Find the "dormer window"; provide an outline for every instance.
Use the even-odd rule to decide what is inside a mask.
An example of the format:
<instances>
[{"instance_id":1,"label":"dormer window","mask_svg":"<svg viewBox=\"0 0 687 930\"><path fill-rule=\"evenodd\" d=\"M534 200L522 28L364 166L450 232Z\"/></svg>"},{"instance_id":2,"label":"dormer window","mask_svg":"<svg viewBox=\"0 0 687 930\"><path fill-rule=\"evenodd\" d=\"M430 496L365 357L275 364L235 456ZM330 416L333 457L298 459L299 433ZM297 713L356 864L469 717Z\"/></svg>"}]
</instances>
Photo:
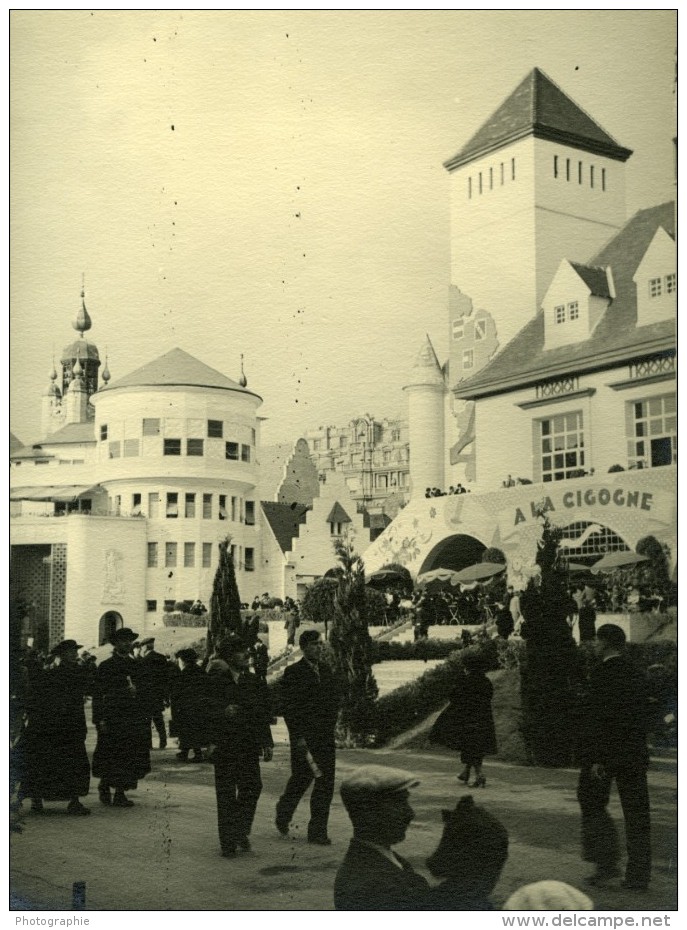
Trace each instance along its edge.
<instances>
[{"instance_id":1,"label":"dormer window","mask_svg":"<svg viewBox=\"0 0 687 930\"><path fill-rule=\"evenodd\" d=\"M463 338L464 334L464 320L461 318L453 321L452 326L452 335L454 340L458 340Z\"/></svg>"},{"instance_id":2,"label":"dormer window","mask_svg":"<svg viewBox=\"0 0 687 930\"><path fill-rule=\"evenodd\" d=\"M662 293L662 282L660 277L649 279L649 296L652 298L660 297Z\"/></svg>"},{"instance_id":3,"label":"dormer window","mask_svg":"<svg viewBox=\"0 0 687 930\"><path fill-rule=\"evenodd\" d=\"M665 288L666 294L672 294L676 293L676 273L672 273L665 276Z\"/></svg>"},{"instance_id":4,"label":"dormer window","mask_svg":"<svg viewBox=\"0 0 687 930\"><path fill-rule=\"evenodd\" d=\"M480 319L475 322L474 332L475 340L478 341L485 339L486 335L486 319Z\"/></svg>"}]
</instances>

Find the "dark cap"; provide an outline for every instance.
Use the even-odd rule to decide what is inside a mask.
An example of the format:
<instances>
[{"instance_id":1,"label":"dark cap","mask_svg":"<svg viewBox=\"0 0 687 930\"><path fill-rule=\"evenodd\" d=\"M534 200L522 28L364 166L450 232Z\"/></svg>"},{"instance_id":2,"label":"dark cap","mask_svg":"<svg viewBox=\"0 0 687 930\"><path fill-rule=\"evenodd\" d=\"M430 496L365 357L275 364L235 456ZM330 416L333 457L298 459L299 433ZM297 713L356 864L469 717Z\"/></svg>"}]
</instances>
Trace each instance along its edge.
<instances>
[{"instance_id":1,"label":"dark cap","mask_svg":"<svg viewBox=\"0 0 687 930\"><path fill-rule=\"evenodd\" d=\"M232 633L222 638L218 644L216 650L218 655L223 658L228 655L232 655L241 652L245 651L249 648L241 636Z\"/></svg>"},{"instance_id":2,"label":"dark cap","mask_svg":"<svg viewBox=\"0 0 687 930\"><path fill-rule=\"evenodd\" d=\"M154 637L148 637L148 638L141 640L139 643L140 646L152 645L156 642Z\"/></svg>"},{"instance_id":3,"label":"dark cap","mask_svg":"<svg viewBox=\"0 0 687 930\"><path fill-rule=\"evenodd\" d=\"M83 644L78 644L76 640L72 639L68 639L59 643L52 648L51 654L58 655L73 649L79 650L83 648Z\"/></svg>"},{"instance_id":4,"label":"dark cap","mask_svg":"<svg viewBox=\"0 0 687 930\"><path fill-rule=\"evenodd\" d=\"M417 786L420 782L413 774L407 771L379 765L367 765L358 768L343 780L340 790L345 806L359 798L382 797L387 797Z\"/></svg>"},{"instance_id":5,"label":"dark cap","mask_svg":"<svg viewBox=\"0 0 687 930\"><path fill-rule=\"evenodd\" d=\"M190 648L186 648L180 650L175 653L175 657L183 661L188 664L191 664L196 662L198 658L198 654L194 649Z\"/></svg>"},{"instance_id":6,"label":"dark cap","mask_svg":"<svg viewBox=\"0 0 687 930\"><path fill-rule=\"evenodd\" d=\"M138 637L139 634L126 627L122 627L114 632L111 637L110 642L114 645L120 642L128 642L133 643Z\"/></svg>"}]
</instances>

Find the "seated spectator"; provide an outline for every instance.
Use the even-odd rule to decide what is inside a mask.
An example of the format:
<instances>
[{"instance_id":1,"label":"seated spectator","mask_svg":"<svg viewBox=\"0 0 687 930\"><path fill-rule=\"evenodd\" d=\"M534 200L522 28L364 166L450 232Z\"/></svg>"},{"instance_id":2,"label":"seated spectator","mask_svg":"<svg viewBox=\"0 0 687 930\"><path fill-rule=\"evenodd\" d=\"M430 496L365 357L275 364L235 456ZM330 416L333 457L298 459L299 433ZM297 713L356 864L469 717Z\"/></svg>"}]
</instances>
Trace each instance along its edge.
<instances>
[{"instance_id":1,"label":"seated spectator","mask_svg":"<svg viewBox=\"0 0 687 930\"><path fill-rule=\"evenodd\" d=\"M503 906L503 910L516 910L520 911L543 910L559 911L570 910L594 910L594 903L588 896L571 885L559 881L547 880L526 885L520 888L509 897Z\"/></svg>"},{"instance_id":2,"label":"seated spectator","mask_svg":"<svg viewBox=\"0 0 687 930\"><path fill-rule=\"evenodd\" d=\"M450 910L469 911L494 909L489 897L498 880L508 855L508 834L501 822L484 808L475 805L471 795L464 795L458 802L454 811L442 810L444 830L437 850L427 859L427 866L435 877L445 879L442 883L429 891L422 909L431 910Z\"/></svg>"}]
</instances>

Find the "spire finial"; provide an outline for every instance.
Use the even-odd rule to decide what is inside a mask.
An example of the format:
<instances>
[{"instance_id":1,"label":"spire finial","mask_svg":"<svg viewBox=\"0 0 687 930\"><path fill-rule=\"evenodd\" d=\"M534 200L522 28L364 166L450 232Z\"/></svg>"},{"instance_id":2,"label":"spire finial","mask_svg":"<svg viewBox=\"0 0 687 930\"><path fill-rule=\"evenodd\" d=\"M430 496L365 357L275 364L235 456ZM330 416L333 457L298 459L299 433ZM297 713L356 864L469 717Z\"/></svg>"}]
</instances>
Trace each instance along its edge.
<instances>
[{"instance_id":1,"label":"spire finial","mask_svg":"<svg viewBox=\"0 0 687 930\"><path fill-rule=\"evenodd\" d=\"M84 332L90 330L92 326L92 322L85 305L85 276L82 272L81 303L81 307L77 314L77 317L75 321L72 325L75 330L79 331L82 338Z\"/></svg>"},{"instance_id":2,"label":"spire finial","mask_svg":"<svg viewBox=\"0 0 687 930\"><path fill-rule=\"evenodd\" d=\"M111 378L111 376L108 365L108 359L107 348L106 346L105 359L105 366L101 376L103 382L106 386Z\"/></svg>"},{"instance_id":3,"label":"spire finial","mask_svg":"<svg viewBox=\"0 0 687 930\"><path fill-rule=\"evenodd\" d=\"M247 379L245 375L243 362L244 356L242 352L240 356L241 362L241 371L239 381L240 386L245 388L247 385Z\"/></svg>"}]
</instances>

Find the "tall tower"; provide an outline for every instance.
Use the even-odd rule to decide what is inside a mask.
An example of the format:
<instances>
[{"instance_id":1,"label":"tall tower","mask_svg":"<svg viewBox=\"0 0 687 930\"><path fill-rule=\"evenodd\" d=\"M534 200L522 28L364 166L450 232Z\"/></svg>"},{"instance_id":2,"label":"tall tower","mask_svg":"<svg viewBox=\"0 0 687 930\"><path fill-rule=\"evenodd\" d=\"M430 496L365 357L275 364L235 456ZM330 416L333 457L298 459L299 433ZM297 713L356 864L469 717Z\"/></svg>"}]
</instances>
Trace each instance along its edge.
<instances>
[{"instance_id":1,"label":"tall tower","mask_svg":"<svg viewBox=\"0 0 687 930\"><path fill-rule=\"evenodd\" d=\"M81 306L72 327L79 332L80 337L64 349L61 357L62 369L62 396L66 396L70 384L74 377L74 369L78 360L81 371L83 386L88 399L98 390L98 370L100 366L99 354L96 345L84 338L84 333L92 328L92 322L85 305L85 292L82 284L81 295ZM88 404L89 416L92 416L92 407Z\"/></svg>"},{"instance_id":2,"label":"tall tower","mask_svg":"<svg viewBox=\"0 0 687 930\"><path fill-rule=\"evenodd\" d=\"M451 385L475 373L495 351L500 350L538 312L543 295L562 257L583 262L598 251L625 221L625 164L632 151L621 146L538 68L533 69L460 151L444 164L451 177L451 281L462 297L453 297L449 325ZM480 345L484 340L495 340L489 353Z\"/></svg>"},{"instance_id":3,"label":"tall tower","mask_svg":"<svg viewBox=\"0 0 687 930\"><path fill-rule=\"evenodd\" d=\"M417 355L408 382L402 389L407 392L408 400L411 497L422 495L427 487L444 488L444 397L447 389L445 379L429 336L426 337Z\"/></svg>"}]
</instances>

